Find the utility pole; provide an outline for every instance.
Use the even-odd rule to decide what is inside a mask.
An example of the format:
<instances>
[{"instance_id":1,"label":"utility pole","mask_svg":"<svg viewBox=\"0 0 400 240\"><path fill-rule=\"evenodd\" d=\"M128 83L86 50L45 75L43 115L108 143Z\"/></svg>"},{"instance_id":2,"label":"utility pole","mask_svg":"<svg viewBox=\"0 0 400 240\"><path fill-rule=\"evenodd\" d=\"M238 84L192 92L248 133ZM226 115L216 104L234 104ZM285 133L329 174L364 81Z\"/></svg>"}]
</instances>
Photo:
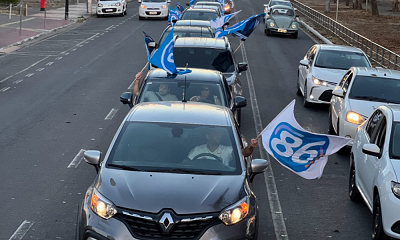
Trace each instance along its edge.
<instances>
[{"instance_id":1,"label":"utility pole","mask_svg":"<svg viewBox=\"0 0 400 240\"><path fill-rule=\"evenodd\" d=\"M69 11L69 1L67 0L65 0L65 20L68 20L69 15L68 17Z\"/></svg>"}]
</instances>

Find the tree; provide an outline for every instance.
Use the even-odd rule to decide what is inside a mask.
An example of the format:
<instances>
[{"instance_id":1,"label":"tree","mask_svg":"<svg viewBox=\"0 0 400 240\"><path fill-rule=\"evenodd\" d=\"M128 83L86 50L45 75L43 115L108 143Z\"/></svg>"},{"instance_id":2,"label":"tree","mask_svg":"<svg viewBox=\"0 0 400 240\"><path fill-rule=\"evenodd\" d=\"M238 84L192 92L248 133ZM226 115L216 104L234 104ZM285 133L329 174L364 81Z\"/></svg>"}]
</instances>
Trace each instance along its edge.
<instances>
[{"instance_id":1,"label":"tree","mask_svg":"<svg viewBox=\"0 0 400 240\"><path fill-rule=\"evenodd\" d=\"M379 16L378 6L377 4L377 0L371 0L371 11L373 16Z\"/></svg>"},{"instance_id":2,"label":"tree","mask_svg":"<svg viewBox=\"0 0 400 240\"><path fill-rule=\"evenodd\" d=\"M392 5L392 12L398 12L399 10L399 0L393 0Z\"/></svg>"},{"instance_id":3,"label":"tree","mask_svg":"<svg viewBox=\"0 0 400 240\"><path fill-rule=\"evenodd\" d=\"M323 12L327 13L330 13L330 0L325 0L325 11Z\"/></svg>"}]
</instances>

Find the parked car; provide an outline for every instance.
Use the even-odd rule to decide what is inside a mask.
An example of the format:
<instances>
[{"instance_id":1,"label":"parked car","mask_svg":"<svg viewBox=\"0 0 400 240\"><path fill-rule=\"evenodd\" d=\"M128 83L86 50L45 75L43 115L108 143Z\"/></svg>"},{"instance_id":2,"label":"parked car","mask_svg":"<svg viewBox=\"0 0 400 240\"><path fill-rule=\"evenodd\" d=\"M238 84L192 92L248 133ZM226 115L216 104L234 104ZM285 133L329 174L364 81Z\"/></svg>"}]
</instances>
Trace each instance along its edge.
<instances>
[{"instance_id":1,"label":"parked car","mask_svg":"<svg viewBox=\"0 0 400 240\"><path fill-rule=\"evenodd\" d=\"M363 199L372 213L372 240L378 240L389 239L389 237L400 239L400 134L400 109L399 105L385 105L379 107L374 111L369 119L359 126L351 152L350 161L349 195L352 201L358 201Z\"/></svg>"},{"instance_id":2,"label":"parked car","mask_svg":"<svg viewBox=\"0 0 400 240\"><path fill-rule=\"evenodd\" d=\"M225 107L201 103L159 102L138 104L127 114L110 145L102 161L100 151L91 150L84 152L84 160L96 168L97 176L86 192L78 214L77 239L123 239L127 240L142 239L257 239L259 219L256 197L252 189L252 183L254 176L264 171L268 164L266 160L245 158L241 150L246 146L246 142L236 127L231 111ZM213 152L196 154L195 147L204 145L210 137L221 144L229 154L222 154Z\"/></svg>"},{"instance_id":3,"label":"parked car","mask_svg":"<svg viewBox=\"0 0 400 240\"><path fill-rule=\"evenodd\" d=\"M169 6L171 2L171 0L139 0L137 1L142 4L139 7L139 11L138 16L139 14L139 20L142 20L146 18L161 18L168 19L169 10Z\"/></svg>"},{"instance_id":4,"label":"parked car","mask_svg":"<svg viewBox=\"0 0 400 240\"><path fill-rule=\"evenodd\" d=\"M131 107L142 102L162 101L161 96L157 97L160 85L167 85L169 95L175 96L176 101L196 101L225 106L231 109L239 126L241 122L241 108L247 105L246 99L241 94L241 87L238 82L233 83L233 86L229 86L223 74L219 71L191 68L192 72L183 75L169 76L164 70L158 69L151 70L144 79L140 81L139 93L137 96L133 96L131 92L126 92L121 95L120 99L122 103L127 104ZM230 88L237 89L237 91L230 91ZM204 97L199 98L200 94Z\"/></svg>"},{"instance_id":5,"label":"parked car","mask_svg":"<svg viewBox=\"0 0 400 240\"><path fill-rule=\"evenodd\" d=\"M387 103L400 104L400 71L391 70L380 68L375 68L353 67L346 73L338 85L333 89L329 113L329 133L347 137L354 139L358 126L365 121L378 106Z\"/></svg>"},{"instance_id":6,"label":"parked car","mask_svg":"<svg viewBox=\"0 0 400 240\"><path fill-rule=\"evenodd\" d=\"M330 104L333 89L340 81L345 73L352 67L371 67L371 64L366 55L361 49L347 46L323 44L316 44L310 48L304 58L300 62L298 69L297 92L298 95L303 95L303 107L310 107L311 103L326 104Z\"/></svg>"},{"instance_id":7,"label":"parked car","mask_svg":"<svg viewBox=\"0 0 400 240\"><path fill-rule=\"evenodd\" d=\"M99 0L96 6L96 16L99 17L109 15L118 15L123 16L127 14L127 4L126 0Z\"/></svg>"},{"instance_id":8,"label":"parked car","mask_svg":"<svg viewBox=\"0 0 400 240\"><path fill-rule=\"evenodd\" d=\"M270 36L273 34L280 34L289 35L294 38L298 38L299 25L295 17L296 17L295 11L292 7L286 6L277 5L272 7L271 8L271 14L267 15L267 17L264 32L266 36Z\"/></svg>"},{"instance_id":9,"label":"parked car","mask_svg":"<svg viewBox=\"0 0 400 240\"><path fill-rule=\"evenodd\" d=\"M188 8L182 13L181 20L197 20L210 21L216 18L221 17L221 12L218 11L214 9L198 9Z\"/></svg>"}]
</instances>

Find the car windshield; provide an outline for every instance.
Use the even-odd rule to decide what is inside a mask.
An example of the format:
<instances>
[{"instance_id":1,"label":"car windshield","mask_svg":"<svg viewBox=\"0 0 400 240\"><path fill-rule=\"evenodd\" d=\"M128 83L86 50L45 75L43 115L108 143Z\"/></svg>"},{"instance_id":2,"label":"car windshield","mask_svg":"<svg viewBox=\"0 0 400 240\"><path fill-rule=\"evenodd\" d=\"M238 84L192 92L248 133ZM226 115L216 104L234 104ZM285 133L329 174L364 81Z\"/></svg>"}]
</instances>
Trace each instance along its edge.
<instances>
[{"instance_id":1,"label":"car windshield","mask_svg":"<svg viewBox=\"0 0 400 240\"><path fill-rule=\"evenodd\" d=\"M185 81L173 81L169 79L161 79L159 80L148 80L143 88L140 95L139 102L175 101L182 101L185 87ZM185 99L188 101L194 101L207 103L219 105L227 106L223 89L221 83L200 81L186 81L186 95Z\"/></svg>"},{"instance_id":2,"label":"car windshield","mask_svg":"<svg viewBox=\"0 0 400 240\"><path fill-rule=\"evenodd\" d=\"M182 14L181 19L182 20L202 20L209 21L219 17L216 11L186 11Z\"/></svg>"},{"instance_id":3,"label":"car windshield","mask_svg":"<svg viewBox=\"0 0 400 240\"><path fill-rule=\"evenodd\" d=\"M393 128L391 140L390 149L390 154L391 158L393 158L400 159L400 122L394 122L393 124Z\"/></svg>"},{"instance_id":4,"label":"car windshield","mask_svg":"<svg viewBox=\"0 0 400 240\"><path fill-rule=\"evenodd\" d=\"M270 6L279 5L290 6L290 7L292 6L290 2L284 1L271 1Z\"/></svg>"},{"instance_id":5,"label":"car windshield","mask_svg":"<svg viewBox=\"0 0 400 240\"><path fill-rule=\"evenodd\" d=\"M201 37L212 38L214 37L212 33L208 28L196 27L191 28L189 27L185 28L181 28L175 27L174 30L173 34L174 36L185 37ZM158 45L159 47L161 44L168 35L171 30L171 28L170 28L166 30L161 37L160 41Z\"/></svg>"},{"instance_id":6,"label":"car windshield","mask_svg":"<svg viewBox=\"0 0 400 240\"><path fill-rule=\"evenodd\" d=\"M293 17L294 15L294 11L292 9L280 8L275 8L272 10L272 14L274 17L279 15L282 16L288 16Z\"/></svg>"},{"instance_id":7,"label":"car windshield","mask_svg":"<svg viewBox=\"0 0 400 240\"><path fill-rule=\"evenodd\" d=\"M235 68L233 58L230 51L223 49L208 48L204 48L180 47L174 47L173 54L174 52L174 62L177 67L186 67L186 63L190 67L197 68L201 68L215 70L222 72L234 72Z\"/></svg>"},{"instance_id":8,"label":"car windshield","mask_svg":"<svg viewBox=\"0 0 400 240\"><path fill-rule=\"evenodd\" d=\"M330 50L320 50L315 61L315 66L317 67L334 69L338 69L347 70L352 67L371 67L371 66L366 57L363 53L357 52L340 51Z\"/></svg>"},{"instance_id":9,"label":"car windshield","mask_svg":"<svg viewBox=\"0 0 400 240\"><path fill-rule=\"evenodd\" d=\"M166 2L166 0L142 0L142 2L161 2L159 3L163 2Z\"/></svg>"},{"instance_id":10,"label":"car windshield","mask_svg":"<svg viewBox=\"0 0 400 240\"><path fill-rule=\"evenodd\" d=\"M380 102L400 104L400 79L393 79L377 77L367 76L363 76L359 75L355 77L355 78L349 94L349 98L352 99L371 101Z\"/></svg>"},{"instance_id":11,"label":"car windshield","mask_svg":"<svg viewBox=\"0 0 400 240\"><path fill-rule=\"evenodd\" d=\"M135 171L166 172L204 174L229 175L239 175L242 171L238 149L237 138L234 137L231 127L215 126L190 124L172 123L142 122L126 122L122 128L110 153L106 167L125 169Z\"/></svg>"}]
</instances>

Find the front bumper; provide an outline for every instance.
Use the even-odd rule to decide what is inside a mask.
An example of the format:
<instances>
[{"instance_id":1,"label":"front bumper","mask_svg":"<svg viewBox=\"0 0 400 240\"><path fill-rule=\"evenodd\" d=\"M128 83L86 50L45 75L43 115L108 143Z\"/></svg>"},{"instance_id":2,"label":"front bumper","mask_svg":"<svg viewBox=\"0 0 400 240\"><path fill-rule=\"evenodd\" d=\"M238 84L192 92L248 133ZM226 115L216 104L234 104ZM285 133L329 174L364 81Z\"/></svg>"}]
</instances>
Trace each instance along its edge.
<instances>
[{"instance_id":1,"label":"front bumper","mask_svg":"<svg viewBox=\"0 0 400 240\"><path fill-rule=\"evenodd\" d=\"M382 217L384 232L389 236L398 239L400 239L400 229L395 226L399 226L400 216L400 199L399 199L391 192L380 197L382 213ZM395 230L396 232L392 231Z\"/></svg>"},{"instance_id":2,"label":"front bumper","mask_svg":"<svg viewBox=\"0 0 400 240\"><path fill-rule=\"evenodd\" d=\"M119 14L123 13L123 5L119 6L105 7L99 7L97 6L96 10L96 14L99 15L110 15Z\"/></svg>"},{"instance_id":3,"label":"front bumper","mask_svg":"<svg viewBox=\"0 0 400 240\"><path fill-rule=\"evenodd\" d=\"M347 137L354 139L356 135L358 126L359 126L358 124L350 123L343 119L340 119L339 126L339 131L338 135L340 136ZM352 146L353 142L353 141L349 143L348 142L347 146Z\"/></svg>"},{"instance_id":4,"label":"front bumper","mask_svg":"<svg viewBox=\"0 0 400 240\"><path fill-rule=\"evenodd\" d=\"M140 17L151 18L164 18L168 17L168 8L164 9L161 8L157 9L144 9L139 7L139 15Z\"/></svg>"},{"instance_id":5,"label":"front bumper","mask_svg":"<svg viewBox=\"0 0 400 240\"><path fill-rule=\"evenodd\" d=\"M265 29L267 29L273 34L282 34L287 35L285 34L289 35L294 34L298 32L298 29L293 29L291 28L287 29L283 29L268 27ZM282 32L282 31L286 31L287 32Z\"/></svg>"},{"instance_id":6,"label":"front bumper","mask_svg":"<svg viewBox=\"0 0 400 240\"><path fill-rule=\"evenodd\" d=\"M332 95L332 91L334 88L334 86L332 86L332 87L328 85L326 86L313 84L313 83L308 82L308 84L306 85L310 86L310 89L307 89L308 94L309 92L308 101L312 103L325 104L330 104L330 102Z\"/></svg>"}]
</instances>

